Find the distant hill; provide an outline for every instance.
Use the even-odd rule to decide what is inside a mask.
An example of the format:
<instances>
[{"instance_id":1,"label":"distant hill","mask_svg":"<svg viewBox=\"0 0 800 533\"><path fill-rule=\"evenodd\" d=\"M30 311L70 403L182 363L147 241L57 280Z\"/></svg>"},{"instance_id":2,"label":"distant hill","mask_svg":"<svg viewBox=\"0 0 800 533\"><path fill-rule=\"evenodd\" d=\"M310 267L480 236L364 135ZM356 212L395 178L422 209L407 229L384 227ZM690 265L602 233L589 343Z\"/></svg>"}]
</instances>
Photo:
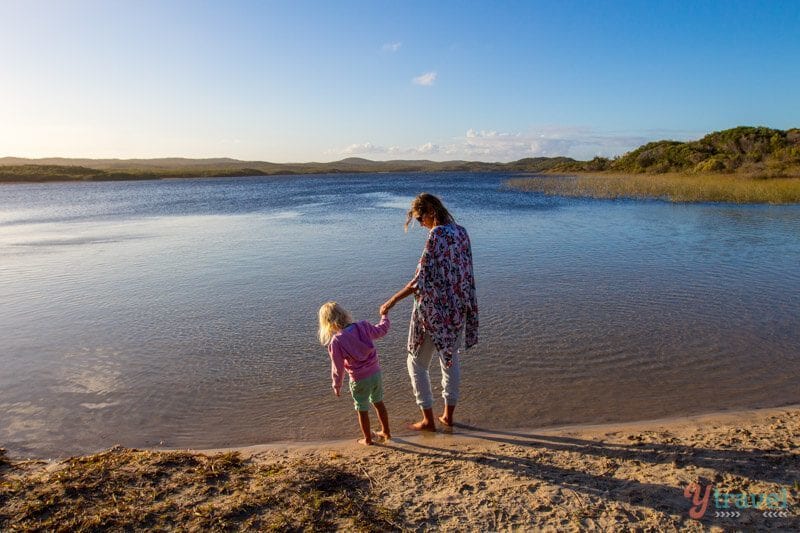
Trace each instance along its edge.
<instances>
[{"instance_id":1,"label":"distant hill","mask_svg":"<svg viewBox=\"0 0 800 533\"><path fill-rule=\"evenodd\" d=\"M587 162L568 162L553 168L558 172L581 171L611 171L623 173L635 173L658 174L671 172L688 174L717 172L732 173L760 177L800 176L800 129L779 130L762 127L742 127L710 133L698 141L683 142L664 140L646 144L613 160L599 157Z\"/></svg>"},{"instance_id":2,"label":"distant hill","mask_svg":"<svg viewBox=\"0 0 800 533\"><path fill-rule=\"evenodd\" d=\"M184 158L132 159L81 159L59 158L29 159L10 157L0 158L0 182L41 181L152 179L171 178L256 176L306 174L400 172L482 172L557 173L606 171L632 174L693 173L733 173L756 177L800 176L800 129L779 130L762 127L739 127L712 133L697 141L683 142L665 140L649 143L614 159L597 157L587 162L565 157L524 158L510 163L495 163L463 161L438 162L426 160L373 161L356 157L325 163L293 163L283 164L259 161L244 161L228 158L189 159Z\"/></svg>"},{"instance_id":3,"label":"distant hill","mask_svg":"<svg viewBox=\"0 0 800 533\"><path fill-rule=\"evenodd\" d=\"M305 174L400 172L445 172L450 171L473 172L529 172L534 173L547 171L557 164L578 163L572 158L530 158L510 163L494 163L459 161L437 162L426 160L373 161L354 157L328 163L294 163L284 164L256 161L243 161L226 158L202 159L169 158L151 159L81 159L59 158L31 159L7 157L0 159L0 182L43 181L153 179L168 178L254 176Z\"/></svg>"}]
</instances>

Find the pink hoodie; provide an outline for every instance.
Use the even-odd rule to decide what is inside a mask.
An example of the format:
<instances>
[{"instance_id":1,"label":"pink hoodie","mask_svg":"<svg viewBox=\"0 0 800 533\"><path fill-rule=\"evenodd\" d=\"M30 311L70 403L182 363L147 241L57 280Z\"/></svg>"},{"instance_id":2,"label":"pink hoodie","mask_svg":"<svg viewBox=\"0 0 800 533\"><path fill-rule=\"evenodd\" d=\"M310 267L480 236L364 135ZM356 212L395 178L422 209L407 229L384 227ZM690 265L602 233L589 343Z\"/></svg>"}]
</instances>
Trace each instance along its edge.
<instances>
[{"instance_id":1,"label":"pink hoodie","mask_svg":"<svg viewBox=\"0 0 800 533\"><path fill-rule=\"evenodd\" d=\"M333 336L328 348L331 361L331 368L332 386L335 392L339 392L341 388L343 379L343 370L347 371L351 381L358 381L369 377L380 371L380 367L377 352L372 340L382 337L388 332L390 325L389 316L383 315L379 324L373 325L366 320L351 324Z\"/></svg>"}]
</instances>

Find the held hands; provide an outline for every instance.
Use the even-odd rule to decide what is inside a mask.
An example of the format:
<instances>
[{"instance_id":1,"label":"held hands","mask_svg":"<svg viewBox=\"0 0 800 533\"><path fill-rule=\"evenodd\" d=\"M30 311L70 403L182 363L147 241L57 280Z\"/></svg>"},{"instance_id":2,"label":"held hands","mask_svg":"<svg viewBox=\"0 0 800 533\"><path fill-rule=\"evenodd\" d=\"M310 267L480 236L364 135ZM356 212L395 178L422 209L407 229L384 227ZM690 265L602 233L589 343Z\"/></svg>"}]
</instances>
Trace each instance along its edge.
<instances>
[{"instance_id":1,"label":"held hands","mask_svg":"<svg viewBox=\"0 0 800 533\"><path fill-rule=\"evenodd\" d=\"M379 312L381 316L388 315L389 312L394 305L395 304L391 299L386 302L379 308Z\"/></svg>"}]
</instances>

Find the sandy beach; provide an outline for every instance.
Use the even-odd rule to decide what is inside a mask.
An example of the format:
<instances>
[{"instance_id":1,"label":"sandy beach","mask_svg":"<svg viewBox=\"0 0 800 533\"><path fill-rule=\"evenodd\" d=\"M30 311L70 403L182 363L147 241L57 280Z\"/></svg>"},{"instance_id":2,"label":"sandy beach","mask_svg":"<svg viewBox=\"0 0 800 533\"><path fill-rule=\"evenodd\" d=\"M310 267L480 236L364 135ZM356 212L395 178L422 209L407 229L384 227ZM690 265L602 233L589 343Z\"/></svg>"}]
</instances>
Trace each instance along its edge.
<instances>
[{"instance_id":1,"label":"sandy beach","mask_svg":"<svg viewBox=\"0 0 800 533\"><path fill-rule=\"evenodd\" d=\"M228 450L139 451L117 447L102 453L52 462L20 461L0 455L0 530L124 528L251 530L319 529L396 530L609 530L621 527L649 530L797 530L800 526L800 405L778 408L730 412L623 424L551 428L527 431L488 432L472 427L396 439L373 447L357 446L354 440L308 444L276 444Z\"/></svg>"}]
</instances>

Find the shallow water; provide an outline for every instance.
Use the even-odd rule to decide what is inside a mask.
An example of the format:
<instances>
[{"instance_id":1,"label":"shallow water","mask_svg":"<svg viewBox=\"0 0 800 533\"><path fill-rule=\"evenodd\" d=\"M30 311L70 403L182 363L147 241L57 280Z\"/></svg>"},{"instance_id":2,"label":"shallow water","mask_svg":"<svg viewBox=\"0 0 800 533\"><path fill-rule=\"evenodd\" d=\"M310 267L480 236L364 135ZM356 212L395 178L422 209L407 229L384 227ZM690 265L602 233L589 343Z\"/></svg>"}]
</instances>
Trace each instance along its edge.
<instances>
[{"instance_id":1,"label":"shallow water","mask_svg":"<svg viewBox=\"0 0 800 533\"><path fill-rule=\"evenodd\" d=\"M776 406L800 401L800 207L700 205L551 198L504 189L500 175L462 174L420 175L380 174L102 183L7 185L0 187L0 446L22 455L55 456L91 451L117 444L129 446L220 447L290 439L311 440L357 436L351 401L331 394L326 351L315 342L315 311L324 300L338 299L360 319L377 319L377 307L411 278L426 234L417 226L405 234L402 225L410 199L423 189L440 195L472 237L481 317L480 344L465 355L459 420L484 428L507 428L641 419L743 407ZM379 342L390 418L396 427L417 416L405 367L405 340L411 302L405 301L392 310L392 332Z\"/></svg>"}]
</instances>

